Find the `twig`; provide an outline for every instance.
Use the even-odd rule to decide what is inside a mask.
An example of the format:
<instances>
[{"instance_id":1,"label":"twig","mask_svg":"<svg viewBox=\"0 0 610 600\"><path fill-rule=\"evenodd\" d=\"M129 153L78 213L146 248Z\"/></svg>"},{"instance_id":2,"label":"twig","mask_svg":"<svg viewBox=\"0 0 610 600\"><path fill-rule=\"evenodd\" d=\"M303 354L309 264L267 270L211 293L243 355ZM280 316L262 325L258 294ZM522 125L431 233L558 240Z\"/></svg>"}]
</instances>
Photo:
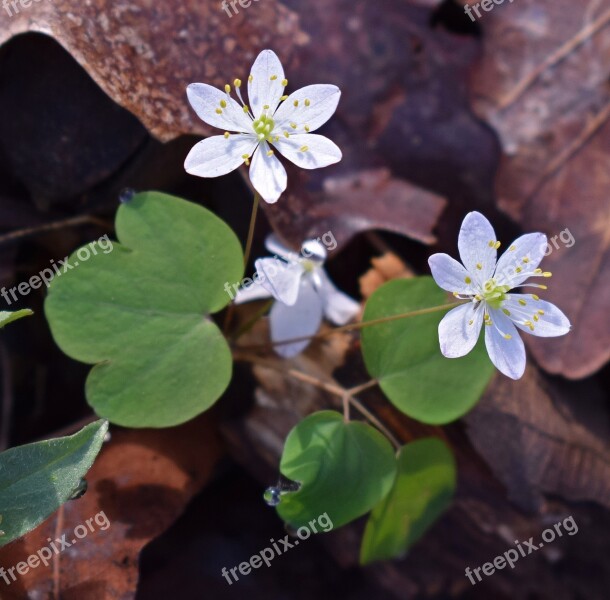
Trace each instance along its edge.
<instances>
[{"instance_id":1,"label":"twig","mask_svg":"<svg viewBox=\"0 0 610 600\"><path fill-rule=\"evenodd\" d=\"M60 229L66 227L84 224L95 224L105 228L107 227L107 223L96 217L89 215L83 215L59 221L44 224L39 226L21 229L0 236L0 244L8 243L28 236L44 232Z\"/></svg>"}]
</instances>

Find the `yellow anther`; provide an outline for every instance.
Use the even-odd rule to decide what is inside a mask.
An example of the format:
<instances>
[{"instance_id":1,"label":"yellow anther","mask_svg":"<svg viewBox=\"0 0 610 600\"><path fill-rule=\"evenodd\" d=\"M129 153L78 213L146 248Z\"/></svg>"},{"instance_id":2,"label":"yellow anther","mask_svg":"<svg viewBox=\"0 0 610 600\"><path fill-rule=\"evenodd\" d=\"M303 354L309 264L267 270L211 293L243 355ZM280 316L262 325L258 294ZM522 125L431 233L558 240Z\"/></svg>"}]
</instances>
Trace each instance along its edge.
<instances>
[{"instance_id":1,"label":"yellow anther","mask_svg":"<svg viewBox=\"0 0 610 600\"><path fill-rule=\"evenodd\" d=\"M518 302L521 306L526 306L526 304L527 304L525 300L521 299L519 299Z\"/></svg>"},{"instance_id":2,"label":"yellow anther","mask_svg":"<svg viewBox=\"0 0 610 600\"><path fill-rule=\"evenodd\" d=\"M293 107L298 107L299 103L299 101L298 100L294 100L293 105L295 106Z\"/></svg>"},{"instance_id":3,"label":"yellow anther","mask_svg":"<svg viewBox=\"0 0 610 600\"><path fill-rule=\"evenodd\" d=\"M502 310L505 315L510 316L511 314L509 310L505 308L502 309Z\"/></svg>"},{"instance_id":4,"label":"yellow anther","mask_svg":"<svg viewBox=\"0 0 610 600\"><path fill-rule=\"evenodd\" d=\"M522 272L522 268L520 267L516 267L515 271L517 272L515 273L520 273Z\"/></svg>"},{"instance_id":5,"label":"yellow anther","mask_svg":"<svg viewBox=\"0 0 610 600\"><path fill-rule=\"evenodd\" d=\"M480 294L476 294L475 297L476 300L478 301L482 301L483 298L482 297Z\"/></svg>"},{"instance_id":6,"label":"yellow anther","mask_svg":"<svg viewBox=\"0 0 610 600\"><path fill-rule=\"evenodd\" d=\"M220 104L222 108L226 108L227 107L227 103L224 99L220 101Z\"/></svg>"},{"instance_id":7,"label":"yellow anther","mask_svg":"<svg viewBox=\"0 0 610 600\"><path fill-rule=\"evenodd\" d=\"M459 294L456 290L454 293L453 291L453 296L455 297L459 297Z\"/></svg>"},{"instance_id":8,"label":"yellow anther","mask_svg":"<svg viewBox=\"0 0 610 600\"><path fill-rule=\"evenodd\" d=\"M525 321L524 324L525 325L532 331L534 331L534 326L531 321Z\"/></svg>"},{"instance_id":9,"label":"yellow anther","mask_svg":"<svg viewBox=\"0 0 610 600\"><path fill-rule=\"evenodd\" d=\"M526 264L530 262L530 261L529 257L523 257L522 262Z\"/></svg>"},{"instance_id":10,"label":"yellow anther","mask_svg":"<svg viewBox=\"0 0 610 600\"><path fill-rule=\"evenodd\" d=\"M281 95L280 101L285 101L288 97L287 95L283 95L282 97Z\"/></svg>"},{"instance_id":11,"label":"yellow anther","mask_svg":"<svg viewBox=\"0 0 610 600\"><path fill-rule=\"evenodd\" d=\"M538 314L534 314L533 317L534 321L537 322L539 321L539 317Z\"/></svg>"},{"instance_id":12,"label":"yellow anther","mask_svg":"<svg viewBox=\"0 0 610 600\"><path fill-rule=\"evenodd\" d=\"M542 273L542 269L538 268L537 267L534 271L535 274L540 274Z\"/></svg>"},{"instance_id":13,"label":"yellow anther","mask_svg":"<svg viewBox=\"0 0 610 600\"><path fill-rule=\"evenodd\" d=\"M493 324L491 320L491 319L485 321L485 325L490 326Z\"/></svg>"},{"instance_id":14,"label":"yellow anther","mask_svg":"<svg viewBox=\"0 0 610 600\"><path fill-rule=\"evenodd\" d=\"M482 270L483 266L481 263L477 263L476 266L476 267L478 270Z\"/></svg>"},{"instance_id":15,"label":"yellow anther","mask_svg":"<svg viewBox=\"0 0 610 600\"><path fill-rule=\"evenodd\" d=\"M244 105L243 108L244 113L248 113L249 111L249 107L246 105Z\"/></svg>"},{"instance_id":16,"label":"yellow anther","mask_svg":"<svg viewBox=\"0 0 610 600\"><path fill-rule=\"evenodd\" d=\"M537 311L539 315L544 315L545 313L545 311L541 309Z\"/></svg>"},{"instance_id":17,"label":"yellow anther","mask_svg":"<svg viewBox=\"0 0 610 600\"><path fill-rule=\"evenodd\" d=\"M541 289L546 290L549 288L546 285L540 284L537 286Z\"/></svg>"},{"instance_id":18,"label":"yellow anther","mask_svg":"<svg viewBox=\"0 0 610 600\"><path fill-rule=\"evenodd\" d=\"M283 132L285 137L288 138L290 137L290 135L288 131L285 131Z\"/></svg>"},{"instance_id":19,"label":"yellow anther","mask_svg":"<svg viewBox=\"0 0 610 600\"><path fill-rule=\"evenodd\" d=\"M290 123L290 127L294 129L298 128L297 127L297 124L295 123Z\"/></svg>"},{"instance_id":20,"label":"yellow anther","mask_svg":"<svg viewBox=\"0 0 610 600\"><path fill-rule=\"evenodd\" d=\"M249 159L249 155L248 154L244 154L243 153L242 158L245 160Z\"/></svg>"},{"instance_id":21,"label":"yellow anther","mask_svg":"<svg viewBox=\"0 0 610 600\"><path fill-rule=\"evenodd\" d=\"M270 157L274 155L274 151L273 150L269 150L267 153L267 156Z\"/></svg>"},{"instance_id":22,"label":"yellow anther","mask_svg":"<svg viewBox=\"0 0 610 600\"><path fill-rule=\"evenodd\" d=\"M515 245L511 245L509 249L509 251L514 251L516 250L516 246Z\"/></svg>"},{"instance_id":23,"label":"yellow anther","mask_svg":"<svg viewBox=\"0 0 610 600\"><path fill-rule=\"evenodd\" d=\"M490 240L488 243L489 247L492 248L494 247L495 243L495 241L494 240Z\"/></svg>"},{"instance_id":24,"label":"yellow anther","mask_svg":"<svg viewBox=\"0 0 610 600\"><path fill-rule=\"evenodd\" d=\"M307 152L308 150L308 146L305 145L300 148L301 153L302 152Z\"/></svg>"},{"instance_id":25,"label":"yellow anther","mask_svg":"<svg viewBox=\"0 0 610 600\"><path fill-rule=\"evenodd\" d=\"M229 84L225 84L224 88L226 93L230 93L231 91L231 86Z\"/></svg>"},{"instance_id":26,"label":"yellow anther","mask_svg":"<svg viewBox=\"0 0 610 600\"><path fill-rule=\"evenodd\" d=\"M496 250L500 248L501 244L501 242L500 241L496 241L494 245L494 247Z\"/></svg>"},{"instance_id":27,"label":"yellow anther","mask_svg":"<svg viewBox=\"0 0 610 600\"><path fill-rule=\"evenodd\" d=\"M464 280L466 284L470 284L472 281L472 279L471 278L467 276L466 278L465 276L465 280Z\"/></svg>"},{"instance_id":28,"label":"yellow anther","mask_svg":"<svg viewBox=\"0 0 610 600\"><path fill-rule=\"evenodd\" d=\"M249 83L252 83L253 79L253 75L251 73L248 78Z\"/></svg>"},{"instance_id":29,"label":"yellow anther","mask_svg":"<svg viewBox=\"0 0 610 600\"><path fill-rule=\"evenodd\" d=\"M236 78L234 81L234 84L235 88L240 88L242 84L242 82L241 80Z\"/></svg>"},{"instance_id":30,"label":"yellow anther","mask_svg":"<svg viewBox=\"0 0 610 600\"><path fill-rule=\"evenodd\" d=\"M281 83L283 87L286 87L288 85L288 81L287 79L283 79Z\"/></svg>"},{"instance_id":31,"label":"yellow anther","mask_svg":"<svg viewBox=\"0 0 610 600\"><path fill-rule=\"evenodd\" d=\"M543 274L542 272L543 277L548 278L552 277L552 273L550 272L544 272Z\"/></svg>"},{"instance_id":32,"label":"yellow anther","mask_svg":"<svg viewBox=\"0 0 610 600\"><path fill-rule=\"evenodd\" d=\"M507 341L508 340L512 339L512 335L508 334L505 334L504 337Z\"/></svg>"},{"instance_id":33,"label":"yellow anther","mask_svg":"<svg viewBox=\"0 0 610 600\"><path fill-rule=\"evenodd\" d=\"M264 105L263 108L265 110L269 110L270 108L270 106L268 105Z\"/></svg>"},{"instance_id":34,"label":"yellow anther","mask_svg":"<svg viewBox=\"0 0 610 600\"><path fill-rule=\"evenodd\" d=\"M280 138L279 135L277 135L274 137L274 141L276 142L279 141Z\"/></svg>"},{"instance_id":35,"label":"yellow anther","mask_svg":"<svg viewBox=\"0 0 610 600\"><path fill-rule=\"evenodd\" d=\"M531 294L531 296L535 301L539 301L540 300L539 296L538 296L535 294Z\"/></svg>"},{"instance_id":36,"label":"yellow anther","mask_svg":"<svg viewBox=\"0 0 610 600\"><path fill-rule=\"evenodd\" d=\"M306 132L309 132L310 131L310 127L307 125L305 125L304 128Z\"/></svg>"},{"instance_id":37,"label":"yellow anther","mask_svg":"<svg viewBox=\"0 0 610 600\"><path fill-rule=\"evenodd\" d=\"M473 325L474 321L475 320L471 319L468 324L471 325Z\"/></svg>"},{"instance_id":38,"label":"yellow anther","mask_svg":"<svg viewBox=\"0 0 610 600\"><path fill-rule=\"evenodd\" d=\"M229 139L230 135L229 132L225 132L224 135L225 139Z\"/></svg>"},{"instance_id":39,"label":"yellow anther","mask_svg":"<svg viewBox=\"0 0 610 600\"><path fill-rule=\"evenodd\" d=\"M222 110L219 108L217 108L215 112L220 115L221 113L222 115Z\"/></svg>"},{"instance_id":40,"label":"yellow anther","mask_svg":"<svg viewBox=\"0 0 610 600\"><path fill-rule=\"evenodd\" d=\"M305 106L309 107L311 103L309 99L305 99L304 104L305 102Z\"/></svg>"},{"instance_id":41,"label":"yellow anther","mask_svg":"<svg viewBox=\"0 0 610 600\"><path fill-rule=\"evenodd\" d=\"M270 78L271 81L277 80L278 76L276 75L272 75Z\"/></svg>"}]
</instances>

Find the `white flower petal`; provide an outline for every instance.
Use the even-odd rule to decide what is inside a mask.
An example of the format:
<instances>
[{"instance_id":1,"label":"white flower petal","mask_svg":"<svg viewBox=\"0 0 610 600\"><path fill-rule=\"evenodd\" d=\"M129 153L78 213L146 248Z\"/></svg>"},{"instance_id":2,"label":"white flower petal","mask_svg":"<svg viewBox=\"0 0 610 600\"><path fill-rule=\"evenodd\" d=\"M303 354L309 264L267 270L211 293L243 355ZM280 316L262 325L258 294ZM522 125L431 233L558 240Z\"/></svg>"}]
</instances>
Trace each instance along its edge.
<instances>
[{"instance_id":1,"label":"white flower petal","mask_svg":"<svg viewBox=\"0 0 610 600\"><path fill-rule=\"evenodd\" d=\"M523 342L511 320L499 310L491 309L489 311L492 324L484 326L485 332L485 342L488 353L492 362L500 372L513 379L520 379L524 373L526 362L526 356ZM509 335L509 340L504 336Z\"/></svg>"},{"instance_id":2,"label":"white flower petal","mask_svg":"<svg viewBox=\"0 0 610 600\"><path fill-rule=\"evenodd\" d=\"M285 259L289 262L295 262L299 260L299 254L293 250L284 245L274 233L267 236L265 243L265 247L272 253Z\"/></svg>"},{"instance_id":3,"label":"white flower petal","mask_svg":"<svg viewBox=\"0 0 610 600\"><path fill-rule=\"evenodd\" d=\"M252 158L249 174L251 182L256 190L267 203L275 203L279 198L287 186L287 175L283 166L275 155L268 156L269 147L267 143L262 143L258 148Z\"/></svg>"},{"instance_id":4,"label":"white flower petal","mask_svg":"<svg viewBox=\"0 0 610 600\"><path fill-rule=\"evenodd\" d=\"M315 134L295 134L287 138L281 135L279 139L272 142L273 144L282 155L298 166L305 169L311 169L322 168L340 161L342 157L342 152L334 142L323 136Z\"/></svg>"},{"instance_id":5,"label":"white flower petal","mask_svg":"<svg viewBox=\"0 0 610 600\"><path fill-rule=\"evenodd\" d=\"M234 300L235 304L241 304L257 300L271 298L272 296L268 290L258 281L258 277L255 277L253 283L245 287L239 289Z\"/></svg>"},{"instance_id":6,"label":"white flower petal","mask_svg":"<svg viewBox=\"0 0 610 600\"><path fill-rule=\"evenodd\" d=\"M235 131L245 133L253 133L252 120L243 110L240 104L230 97L227 93L207 84L201 83L194 83L187 86L187 98L200 119L211 126L230 131ZM227 106L223 108L220 101L226 102ZM222 112L217 114L217 109Z\"/></svg>"},{"instance_id":7,"label":"white flower petal","mask_svg":"<svg viewBox=\"0 0 610 600\"><path fill-rule=\"evenodd\" d=\"M480 331L482 325L484 312L481 306L471 302L453 309L446 314L439 324L438 330L441 353L446 357L451 358L456 358L464 356L470 352L476 344Z\"/></svg>"},{"instance_id":8,"label":"white flower petal","mask_svg":"<svg viewBox=\"0 0 610 600\"><path fill-rule=\"evenodd\" d=\"M256 260L255 265L257 270L259 283L277 300L289 306L294 305L298 297L301 280L304 273L303 267L298 263L286 263L277 258L264 258Z\"/></svg>"},{"instance_id":9,"label":"white flower petal","mask_svg":"<svg viewBox=\"0 0 610 600\"><path fill-rule=\"evenodd\" d=\"M290 132L304 133L306 125L312 133L329 120L336 110L340 98L341 92L337 86L325 84L308 85L292 93L280 106L273 116L278 134L286 130ZM290 123L297 124L297 129L291 128Z\"/></svg>"},{"instance_id":10,"label":"white flower petal","mask_svg":"<svg viewBox=\"0 0 610 600\"><path fill-rule=\"evenodd\" d=\"M510 318L518 328L532 335L540 337L557 337L567 334L571 328L571 323L565 314L553 304L543 300L535 300L532 294L511 294L504 303L502 307L510 312ZM529 321L530 325L526 325L524 321Z\"/></svg>"},{"instance_id":11,"label":"white flower petal","mask_svg":"<svg viewBox=\"0 0 610 600\"><path fill-rule=\"evenodd\" d=\"M253 64L248 82L248 99L252 113L255 117L259 117L263 113L265 104L270 107L266 112L270 117L274 113L284 92L284 86L281 84L284 79L284 71L281 62L275 53L271 50L264 50L258 56Z\"/></svg>"},{"instance_id":12,"label":"white flower petal","mask_svg":"<svg viewBox=\"0 0 610 600\"><path fill-rule=\"evenodd\" d=\"M431 256L428 260L432 275L438 286L447 291L452 292L457 292L461 294L475 294L476 290L473 286L474 281L472 277L464 267L457 261L448 255L443 253L438 253Z\"/></svg>"},{"instance_id":13,"label":"white flower petal","mask_svg":"<svg viewBox=\"0 0 610 600\"><path fill-rule=\"evenodd\" d=\"M544 257L547 246L547 237L542 233L531 233L518 237L508 248L498 260L494 277L498 285L509 284L511 288L520 284L526 280L539 265Z\"/></svg>"},{"instance_id":14,"label":"white flower petal","mask_svg":"<svg viewBox=\"0 0 610 600\"><path fill-rule=\"evenodd\" d=\"M235 134L227 138L223 136L214 136L203 140L193 147L186 158L184 166L186 171L191 174L202 177L217 177L228 173L234 170L244 163L243 155L252 155L258 143L257 139L252 135Z\"/></svg>"},{"instance_id":15,"label":"white flower petal","mask_svg":"<svg viewBox=\"0 0 610 600\"><path fill-rule=\"evenodd\" d=\"M328 320L337 325L345 325L359 314L361 308L359 303L336 288L328 276L324 269L320 268L317 272L320 284L319 292L322 299L324 314Z\"/></svg>"},{"instance_id":16,"label":"white flower petal","mask_svg":"<svg viewBox=\"0 0 610 600\"><path fill-rule=\"evenodd\" d=\"M321 298L314 288L310 281L303 280L299 290L298 301L292 306L287 306L280 302L276 302L272 308L270 315L271 335L273 343L294 338L316 335L322 320L323 309ZM275 351L281 356L289 358L298 354L309 345L310 339L298 342L275 346Z\"/></svg>"},{"instance_id":17,"label":"white flower petal","mask_svg":"<svg viewBox=\"0 0 610 600\"><path fill-rule=\"evenodd\" d=\"M494 245L496 239L493 227L483 215L475 211L467 214L463 221L458 238L458 248L462 263L481 285L491 278L495 270L497 251Z\"/></svg>"}]
</instances>

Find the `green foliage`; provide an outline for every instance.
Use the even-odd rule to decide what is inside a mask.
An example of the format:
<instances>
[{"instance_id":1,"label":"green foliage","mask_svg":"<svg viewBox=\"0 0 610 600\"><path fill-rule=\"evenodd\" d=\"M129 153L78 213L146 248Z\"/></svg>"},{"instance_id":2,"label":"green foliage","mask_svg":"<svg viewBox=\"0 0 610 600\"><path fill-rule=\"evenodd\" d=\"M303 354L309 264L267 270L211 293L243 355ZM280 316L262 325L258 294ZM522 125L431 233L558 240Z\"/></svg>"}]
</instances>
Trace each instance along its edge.
<instances>
[{"instance_id":1,"label":"green foliage","mask_svg":"<svg viewBox=\"0 0 610 600\"><path fill-rule=\"evenodd\" d=\"M438 325L445 313L438 312L389 322L364 328L362 334L362 349L367 369L371 375L379 380L381 389L395 406L410 417L429 424L446 424L461 417L473 407L484 391L494 371L481 339L471 353L463 358L449 359L442 356L439 348ZM388 282L376 291L367 302L363 321L372 320L444 304L447 300L444 292L440 290L431 278L426 276L406 280L402 279Z\"/></svg>"},{"instance_id":2,"label":"green foliage","mask_svg":"<svg viewBox=\"0 0 610 600\"><path fill-rule=\"evenodd\" d=\"M108 426L107 421L101 420L87 426L73 436L38 442L10 449L0 454L0 529L4 532L0 537L0 547L32 530L73 496L101 448Z\"/></svg>"},{"instance_id":3,"label":"green foliage","mask_svg":"<svg viewBox=\"0 0 610 600\"><path fill-rule=\"evenodd\" d=\"M372 509L391 489L396 473L396 462L393 450L387 439L371 426L358 422L345 422L341 414L334 411L321 411L308 416L291 431L286 441L280 467L282 475L301 484L299 491L282 494L277 510L282 519L294 527L304 526L321 515L328 514L335 528L350 522Z\"/></svg>"},{"instance_id":4,"label":"green foliage","mask_svg":"<svg viewBox=\"0 0 610 600\"><path fill-rule=\"evenodd\" d=\"M243 257L240 243L231 229L211 212L195 204L160 193L152 192L138 195L119 208L116 219L117 242L109 253L100 252L79 264L77 252L68 259L74 268L52 282L44 308L55 340L64 352L77 360L95 365L88 378L86 388L87 399L98 415L120 425L132 427L168 427L188 421L211 406L225 391L232 374L231 352L221 332L209 316L223 308L231 300L223 285L239 281L243 272Z\"/></svg>"},{"instance_id":5,"label":"green foliage","mask_svg":"<svg viewBox=\"0 0 610 600\"><path fill-rule=\"evenodd\" d=\"M434 438L428 438L413 442L403 447L398 456L398 473L392 490L373 510L366 526L361 548L360 559L363 564L403 556L448 507L454 494L456 483L456 471L455 462L450 451L442 441Z\"/></svg>"}]
</instances>

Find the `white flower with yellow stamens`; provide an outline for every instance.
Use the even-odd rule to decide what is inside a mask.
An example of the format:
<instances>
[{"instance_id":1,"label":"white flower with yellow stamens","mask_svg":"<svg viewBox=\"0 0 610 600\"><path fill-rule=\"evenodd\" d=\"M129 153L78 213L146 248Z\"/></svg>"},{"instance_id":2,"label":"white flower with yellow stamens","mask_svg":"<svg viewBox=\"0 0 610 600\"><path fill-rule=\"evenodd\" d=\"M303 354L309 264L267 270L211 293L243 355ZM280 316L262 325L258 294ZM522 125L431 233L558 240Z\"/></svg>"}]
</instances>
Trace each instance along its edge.
<instances>
[{"instance_id":1,"label":"white flower with yellow stamens","mask_svg":"<svg viewBox=\"0 0 610 600\"><path fill-rule=\"evenodd\" d=\"M216 177L229 173L245 163L250 166L249 175L254 188L267 203L275 203L287 186L287 173L275 154L272 146L292 162L305 169L321 168L338 162L342 157L341 150L326 137L311 133L326 123L336 110L341 93L337 86L323 84L307 86L289 95L283 94L289 82L285 79L283 68L276 54L270 50L264 50L259 54L252 67L248 82L248 106L241 95L241 81L237 78L233 83L239 103L231 97L232 87L227 83L224 92L207 84L197 83L187 86L187 96L197 115L207 124L226 130L224 135L207 138L193 147L185 161L185 168L188 173L203 177Z\"/></svg>"},{"instance_id":2,"label":"white flower with yellow stamens","mask_svg":"<svg viewBox=\"0 0 610 600\"><path fill-rule=\"evenodd\" d=\"M525 282L532 277L551 278L551 273L542 271L538 266L544 257L547 246L547 237L542 233L533 233L520 236L497 261L499 245L493 228L485 217L477 212L471 212L464 218L458 238L459 253L464 266L446 254L435 254L428 259L433 278L442 289L452 292L458 298L472 301L451 310L439 323L439 338L441 351L445 357L456 358L468 354L476 344L481 328L485 323L485 343L491 361L502 373L515 380L523 375L526 362L524 345L516 328L540 337L556 337L568 333L571 326L567 317L554 305L541 299L535 294L510 293L515 288L528 286L546 289L545 285Z\"/></svg>"}]
</instances>

